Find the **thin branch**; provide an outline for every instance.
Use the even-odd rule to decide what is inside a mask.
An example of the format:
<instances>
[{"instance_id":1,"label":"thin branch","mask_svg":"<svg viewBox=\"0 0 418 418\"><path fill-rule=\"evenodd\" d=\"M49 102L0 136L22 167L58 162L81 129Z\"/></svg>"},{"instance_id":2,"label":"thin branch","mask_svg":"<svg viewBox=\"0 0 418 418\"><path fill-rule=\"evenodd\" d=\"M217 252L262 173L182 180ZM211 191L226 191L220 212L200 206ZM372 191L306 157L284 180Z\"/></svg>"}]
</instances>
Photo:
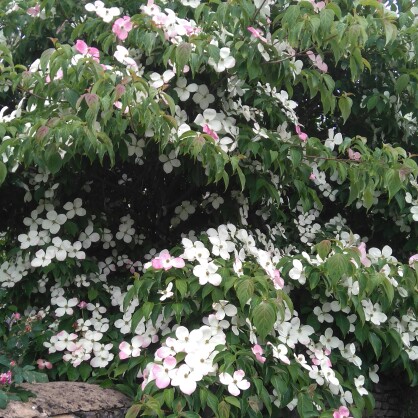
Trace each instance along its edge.
<instances>
[{"instance_id":1,"label":"thin branch","mask_svg":"<svg viewBox=\"0 0 418 418\"><path fill-rule=\"evenodd\" d=\"M253 16L251 20L251 23L254 23L255 20L260 11L265 4L267 0L264 0L260 6L258 7Z\"/></svg>"},{"instance_id":2,"label":"thin branch","mask_svg":"<svg viewBox=\"0 0 418 418\"><path fill-rule=\"evenodd\" d=\"M327 157L308 155L303 156L306 158L314 159L318 159L334 161L352 162L355 163L360 163L363 161L359 160L347 159L332 157Z\"/></svg>"}]
</instances>

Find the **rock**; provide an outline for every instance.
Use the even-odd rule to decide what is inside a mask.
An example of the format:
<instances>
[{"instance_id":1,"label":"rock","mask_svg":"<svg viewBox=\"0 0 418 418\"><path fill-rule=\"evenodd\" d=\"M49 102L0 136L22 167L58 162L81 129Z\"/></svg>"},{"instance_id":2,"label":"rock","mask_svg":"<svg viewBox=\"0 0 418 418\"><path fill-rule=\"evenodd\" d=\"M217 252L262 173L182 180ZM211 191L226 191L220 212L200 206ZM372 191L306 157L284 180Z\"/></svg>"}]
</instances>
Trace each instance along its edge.
<instances>
[{"instance_id":1,"label":"rock","mask_svg":"<svg viewBox=\"0 0 418 418\"><path fill-rule=\"evenodd\" d=\"M23 384L22 386L36 395L36 398L30 398L28 402L11 401L5 410L0 410L0 418L71 418L124 418L127 408L133 403L129 398L121 393L111 389L104 389L97 385L75 382L49 382L51 383Z\"/></svg>"}]
</instances>

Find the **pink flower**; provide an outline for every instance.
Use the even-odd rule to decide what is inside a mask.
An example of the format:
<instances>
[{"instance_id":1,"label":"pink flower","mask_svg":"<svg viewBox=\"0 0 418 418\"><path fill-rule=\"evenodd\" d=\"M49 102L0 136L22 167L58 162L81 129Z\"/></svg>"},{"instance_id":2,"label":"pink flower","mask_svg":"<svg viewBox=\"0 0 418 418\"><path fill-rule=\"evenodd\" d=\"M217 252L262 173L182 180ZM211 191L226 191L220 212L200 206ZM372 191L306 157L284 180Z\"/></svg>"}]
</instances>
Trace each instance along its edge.
<instances>
[{"instance_id":1,"label":"pink flower","mask_svg":"<svg viewBox=\"0 0 418 418\"><path fill-rule=\"evenodd\" d=\"M262 355L264 352L261 346L257 344L253 346L252 351L256 358L259 362L264 363L266 360L267 359L263 356Z\"/></svg>"},{"instance_id":2,"label":"pink flower","mask_svg":"<svg viewBox=\"0 0 418 418\"><path fill-rule=\"evenodd\" d=\"M99 60L100 54L98 49L94 47L89 47L85 42L81 40L77 40L75 44L75 47L76 51L85 56L93 58L95 61L99 62Z\"/></svg>"},{"instance_id":3,"label":"pink flower","mask_svg":"<svg viewBox=\"0 0 418 418\"><path fill-rule=\"evenodd\" d=\"M273 279L274 285L276 289L283 289L284 285L284 281L280 274L279 270L275 269L273 272Z\"/></svg>"},{"instance_id":4,"label":"pink flower","mask_svg":"<svg viewBox=\"0 0 418 418\"><path fill-rule=\"evenodd\" d=\"M56 74L54 78L54 82L56 80L59 80L63 78L63 70L61 69L59 69ZM49 83L51 80L50 75L47 75L46 78L46 83Z\"/></svg>"},{"instance_id":5,"label":"pink flower","mask_svg":"<svg viewBox=\"0 0 418 418\"><path fill-rule=\"evenodd\" d=\"M306 133L302 132L300 127L301 126L297 125L295 127L296 132L300 139L301 140L305 142L308 138L308 135Z\"/></svg>"},{"instance_id":6,"label":"pink flower","mask_svg":"<svg viewBox=\"0 0 418 418\"><path fill-rule=\"evenodd\" d=\"M360 260L362 264L366 267L370 267L371 266L371 262L367 257L366 248L366 244L363 242L357 247L360 252L361 259Z\"/></svg>"},{"instance_id":7,"label":"pink flower","mask_svg":"<svg viewBox=\"0 0 418 418\"><path fill-rule=\"evenodd\" d=\"M12 380L12 373L9 369L9 371L5 373L1 373L0 376L0 384L11 384Z\"/></svg>"},{"instance_id":8,"label":"pink flower","mask_svg":"<svg viewBox=\"0 0 418 418\"><path fill-rule=\"evenodd\" d=\"M247 28L248 30L254 37L259 39L264 42L267 42L267 40L266 38L262 36L262 31L251 26Z\"/></svg>"},{"instance_id":9,"label":"pink flower","mask_svg":"<svg viewBox=\"0 0 418 418\"><path fill-rule=\"evenodd\" d=\"M117 109L122 110L122 102L120 101L116 101L115 100L114 105ZM127 105L123 111L124 114L127 114L129 112L129 108Z\"/></svg>"},{"instance_id":10,"label":"pink flower","mask_svg":"<svg viewBox=\"0 0 418 418\"><path fill-rule=\"evenodd\" d=\"M37 362L38 368L42 370L46 368L49 369L51 369L53 367L51 363L43 359L38 359Z\"/></svg>"},{"instance_id":11,"label":"pink flower","mask_svg":"<svg viewBox=\"0 0 418 418\"><path fill-rule=\"evenodd\" d=\"M414 254L416 255L412 255L409 259L409 265L412 266L413 266L415 262L418 262L418 254Z\"/></svg>"},{"instance_id":12,"label":"pink flower","mask_svg":"<svg viewBox=\"0 0 418 418\"><path fill-rule=\"evenodd\" d=\"M164 389L170 384L171 380L169 376L169 372L176 366L177 362L174 356L168 356L163 360L163 365L159 365L155 364L152 369L152 372L155 377L155 381L156 385L159 389Z\"/></svg>"},{"instance_id":13,"label":"pink flower","mask_svg":"<svg viewBox=\"0 0 418 418\"><path fill-rule=\"evenodd\" d=\"M77 40L75 46L76 51L83 55L86 55L88 51L88 47L86 43L85 42L81 40Z\"/></svg>"},{"instance_id":14,"label":"pink flower","mask_svg":"<svg viewBox=\"0 0 418 418\"><path fill-rule=\"evenodd\" d=\"M326 73L328 69L327 64L324 63L320 55L317 55L317 56L311 51L307 51L307 53L306 53L316 67L321 71Z\"/></svg>"},{"instance_id":15,"label":"pink flower","mask_svg":"<svg viewBox=\"0 0 418 418\"><path fill-rule=\"evenodd\" d=\"M350 148L349 147L348 152L349 159L353 160L358 161L361 159L361 154L359 152L355 152Z\"/></svg>"},{"instance_id":16,"label":"pink flower","mask_svg":"<svg viewBox=\"0 0 418 418\"><path fill-rule=\"evenodd\" d=\"M310 180L315 180L316 179L316 175L313 173L311 173L309 177Z\"/></svg>"},{"instance_id":17,"label":"pink flower","mask_svg":"<svg viewBox=\"0 0 418 418\"><path fill-rule=\"evenodd\" d=\"M165 250L161 251L160 255L152 260L152 266L156 269L161 269L168 270L173 267L180 268L184 267L186 265L185 264L184 260L180 257L173 258L169 253L168 250Z\"/></svg>"},{"instance_id":18,"label":"pink flower","mask_svg":"<svg viewBox=\"0 0 418 418\"><path fill-rule=\"evenodd\" d=\"M34 7L27 9L27 14L32 15L30 16L36 17L40 16L40 5L38 4L37 3Z\"/></svg>"},{"instance_id":19,"label":"pink flower","mask_svg":"<svg viewBox=\"0 0 418 418\"><path fill-rule=\"evenodd\" d=\"M340 406L340 408L336 411L333 414L333 418L352 418L348 415L350 415L349 409L344 406Z\"/></svg>"},{"instance_id":20,"label":"pink flower","mask_svg":"<svg viewBox=\"0 0 418 418\"><path fill-rule=\"evenodd\" d=\"M206 123L203 127L203 132L211 136L215 141L219 139L218 134L217 136L216 132L211 129L210 128Z\"/></svg>"},{"instance_id":21,"label":"pink flower","mask_svg":"<svg viewBox=\"0 0 418 418\"><path fill-rule=\"evenodd\" d=\"M80 309L84 309L86 308L88 303L84 301L80 301L78 305L77 305Z\"/></svg>"},{"instance_id":22,"label":"pink flower","mask_svg":"<svg viewBox=\"0 0 418 418\"><path fill-rule=\"evenodd\" d=\"M113 25L112 30L121 41L125 40L128 36L129 31L131 31L133 26L130 20L130 16L125 16L122 18L120 18L115 21Z\"/></svg>"}]
</instances>

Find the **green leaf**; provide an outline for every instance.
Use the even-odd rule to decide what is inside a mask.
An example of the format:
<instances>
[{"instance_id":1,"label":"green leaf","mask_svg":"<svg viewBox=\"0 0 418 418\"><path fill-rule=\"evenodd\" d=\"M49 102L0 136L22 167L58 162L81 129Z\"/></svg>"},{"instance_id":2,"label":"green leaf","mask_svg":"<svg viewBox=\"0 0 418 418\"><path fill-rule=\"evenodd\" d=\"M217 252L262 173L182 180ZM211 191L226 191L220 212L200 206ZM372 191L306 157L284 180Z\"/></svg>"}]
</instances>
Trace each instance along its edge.
<instances>
[{"instance_id":1,"label":"green leaf","mask_svg":"<svg viewBox=\"0 0 418 418\"><path fill-rule=\"evenodd\" d=\"M396 80L395 87L396 92L399 94L407 87L410 81L410 76L407 74L403 74Z\"/></svg>"},{"instance_id":2,"label":"green leaf","mask_svg":"<svg viewBox=\"0 0 418 418\"><path fill-rule=\"evenodd\" d=\"M347 120L351 112L352 103L353 103L351 98L345 95L344 95L339 98L338 102L338 106L340 110L345 123Z\"/></svg>"},{"instance_id":3,"label":"green leaf","mask_svg":"<svg viewBox=\"0 0 418 418\"><path fill-rule=\"evenodd\" d=\"M145 301L141 308L141 310L145 319L148 319L154 307L154 303L149 301L146 302Z\"/></svg>"},{"instance_id":4,"label":"green leaf","mask_svg":"<svg viewBox=\"0 0 418 418\"><path fill-rule=\"evenodd\" d=\"M389 303L390 304L391 304L394 298L394 288L391 282L385 277L381 284L384 290Z\"/></svg>"},{"instance_id":5,"label":"green leaf","mask_svg":"<svg viewBox=\"0 0 418 418\"><path fill-rule=\"evenodd\" d=\"M252 296L254 293L254 282L252 278L248 278L243 280L239 282L236 288L236 290L237 296L240 302L241 308L243 308L247 302Z\"/></svg>"},{"instance_id":6,"label":"green leaf","mask_svg":"<svg viewBox=\"0 0 418 418\"><path fill-rule=\"evenodd\" d=\"M377 359L379 359L380 356L382 352L382 342L381 340L375 333L371 332L369 334L369 340L372 346L375 353Z\"/></svg>"},{"instance_id":7,"label":"green leaf","mask_svg":"<svg viewBox=\"0 0 418 418\"><path fill-rule=\"evenodd\" d=\"M56 174L60 169L62 166L63 161L59 153L57 152L53 152L48 158L46 162L47 167L52 174Z\"/></svg>"},{"instance_id":8,"label":"green leaf","mask_svg":"<svg viewBox=\"0 0 418 418\"><path fill-rule=\"evenodd\" d=\"M344 336L344 337L348 334L350 327L350 323L346 315L339 312L337 312L334 316L336 324L337 325Z\"/></svg>"},{"instance_id":9,"label":"green leaf","mask_svg":"<svg viewBox=\"0 0 418 418\"><path fill-rule=\"evenodd\" d=\"M386 45L390 42L395 40L397 35L397 27L392 23L386 20L384 20L383 23L385 32L386 40Z\"/></svg>"},{"instance_id":10,"label":"green leaf","mask_svg":"<svg viewBox=\"0 0 418 418\"><path fill-rule=\"evenodd\" d=\"M218 406L218 410L219 418L229 418L230 414L230 406L227 402L223 401L221 402L220 402Z\"/></svg>"},{"instance_id":11,"label":"green leaf","mask_svg":"<svg viewBox=\"0 0 418 418\"><path fill-rule=\"evenodd\" d=\"M97 298L99 294L97 290L93 287L90 287L88 291L88 297L89 301L93 301Z\"/></svg>"},{"instance_id":12,"label":"green leaf","mask_svg":"<svg viewBox=\"0 0 418 418\"><path fill-rule=\"evenodd\" d=\"M7 169L5 164L1 161L0 162L0 186L3 183L6 177L7 173Z\"/></svg>"},{"instance_id":13,"label":"green leaf","mask_svg":"<svg viewBox=\"0 0 418 418\"><path fill-rule=\"evenodd\" d=\"M399 171L394 169L388 169L385 174L385 184L388 190L389 194L389 200L391 200L394 196L402 187L403 186L399 175Z\"/></svg>"},{"instance_id":14,"label":"green leaf","mask_svg":"<svg viewBox=\"0 0 418 418\"><path fill-rule=\"evenodd\" d=\"M142 409L142 405L140 404L133 404L128 410L125 416L125 418L136 418Z\"/></svg>"},{"instance_id":15,"label":"green leaf","mask_svg":"<svg viewBox=\"0 0 418 418\"><path fill-rule=\"evenodd\" d=\"M290 148L289 152L290 154L290 160L291 160L294 167L298 167L302 159L302 150L299 148Z\"/></svg>"},{"instance_id":16,"label":"green leaf","mask_svg":"<svg viewBox=\"0 0 418 418\"><path fill-rule=\"evenodd\" d=\"M298 400L297 409L298 412L300 417L305 418L309 418L316 417L318 416L317 411L314 410L313 402L311 398L305 393L300 392L298 396Z\"/></svg>"},{"instance_id":17,"label":"green leaf","mask_svg":"<svg viewBox=\"0 0 418 418\"><path fill-rule=\"evenodd\" d=\"M257 332L261 339L264 339L271 331L277 318L277 312L273 304L263 301L253 309L252 316L253 323L256 328Z\"/></svg>"},{"instance_id":18,"label":"green leaf","mask_svg":"<svg viewBox=\"0 0 418 418\"><path fill-rule=\"evenodd\" d=\"M318 244L316 245L316 249L318 253L318 254L324 261L326 257L327 257L331 250L331 242L328 240L323 240Z\"/></svg>"},{"instance_id":19,"label":"green leaf","mask_svg":"<svg viewBox=\"0 0 418 418\"><path fill-rule=\"evenodd\" d=\"M92 368L88 363L82 362L78 368L80 373L81 378L85 381L88 379L91 374L92 370Z\"/></svg>"},{"instance_id":20,"label":"green leaf","mask_svg":"<svg viewBox=\"0 0 418 418\"><path fill-rule=\"evenodd\" d=\"M23 369L22 374L23 380L29 383L47 383L48 381L48 376L44 373L39 372L31 370L26 369L30 366L25 366L24 371Z\"/></svg>"},{"instance_id":21,"label":"green leaf","mask_svg":"<svg viewBox=\"0 0 418 418\"><path fill-rule=\"evenodd\" d=\"M223 399L227 402L236 407L240 409L241 407L239 400L235 397L231 396L227 396Z\"/></svg>"},{"instance_id":22,"label":"green leaf","mask_svg":"<svg viewBox=\"0 0 418 418\"><path fill-rule=\"evenodd\" d=\"M212 411L216 414L217 414L219 401L216 395L209 391L207 391L207 404Z\"/></svg>"},{"instance_id":23,"label":"green leaf","mask_svg":"<svg viewBox=\"0 0 418 418\"><path fill-rule=\"evenodd\" d=\"M7 407L8 403L8 397L6 393L4 391L0 390L0 409L5 409Z\"/></svg>"},{"instance_id":24,"label":"green leaf","mask_svg":"<svg viewBox=\"0 0 418 418\"><path fill-rule=\"evenodd\" d=\"M79 369L74 367L70 365L69 365L67 370L67 374L68 378L70 381L74 381L78 380L78 379L80 375Z\"/></svg>"},{"instance_id":25,"label":"green leaf","mask_svg":"<svg viewBox=\"0 0 418 418\"><path fill-rule=\"evenodd\" d=\"M192 50L193 49L191 44L190 43L182 42L176 49L176 68L177 74L182 74L184 66L188 63Z\"/></svg>"},{"instance_id":26,"label":"green leaf","mask_svg":"<svg viewBox=\"0 0 418 418\"><path fill-rule=\"evenodd\" d=\"M175 282L175 286L176 288L179 292L181 296L183 299L187 292L187 281L182 279L177 279Z\"/></svg>"},{"instance_id":27,"label":"green leaf","mask_svg":"<svg viewBox=\"0 0 418 418\"><path fill-rule=\"evenodd\" d=\"M168 408L172 408L172 406L174 399L174 388L169 388L171 389L165 389L164 392L164 401Z\"/></svg>"},{"instance_id":28,"label":"green leaf","mask_svg":"<svg viewBox=\"0 0 418 418\"><path fill-rule=\"evenodd\" d=\"M337 253L328 258L325 263L325 267L329 276L335 285L344 275L349 275L352 269L352 265L346 256L340 253Z\"/></svg>"}]
</instances>

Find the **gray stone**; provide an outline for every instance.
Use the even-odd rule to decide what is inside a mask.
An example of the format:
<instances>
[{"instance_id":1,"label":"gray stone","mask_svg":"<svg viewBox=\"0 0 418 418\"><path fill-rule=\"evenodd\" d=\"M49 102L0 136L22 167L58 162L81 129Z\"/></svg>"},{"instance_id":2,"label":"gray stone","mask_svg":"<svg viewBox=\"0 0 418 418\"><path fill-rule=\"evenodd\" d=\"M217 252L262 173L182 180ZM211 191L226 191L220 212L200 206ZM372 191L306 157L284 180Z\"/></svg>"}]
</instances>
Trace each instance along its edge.
<instances>
[{"instance_id":1,"label":"gray stone","mask_svg":"<svg viewBox=\"0 0 418 418\"><path fill-rule=\"evenodd\" d=\"M85 383L73 382L49 382L51 383L23 384L22 386L36 395L36 398L30 398L28 402L23 402L11 401L6 410L0 410L0 418L43 418L47 417L62 418L123 418L132 401L126 396L117 391L110 389L104 389L98 386Z\"/></svg>"}]
</instances>

